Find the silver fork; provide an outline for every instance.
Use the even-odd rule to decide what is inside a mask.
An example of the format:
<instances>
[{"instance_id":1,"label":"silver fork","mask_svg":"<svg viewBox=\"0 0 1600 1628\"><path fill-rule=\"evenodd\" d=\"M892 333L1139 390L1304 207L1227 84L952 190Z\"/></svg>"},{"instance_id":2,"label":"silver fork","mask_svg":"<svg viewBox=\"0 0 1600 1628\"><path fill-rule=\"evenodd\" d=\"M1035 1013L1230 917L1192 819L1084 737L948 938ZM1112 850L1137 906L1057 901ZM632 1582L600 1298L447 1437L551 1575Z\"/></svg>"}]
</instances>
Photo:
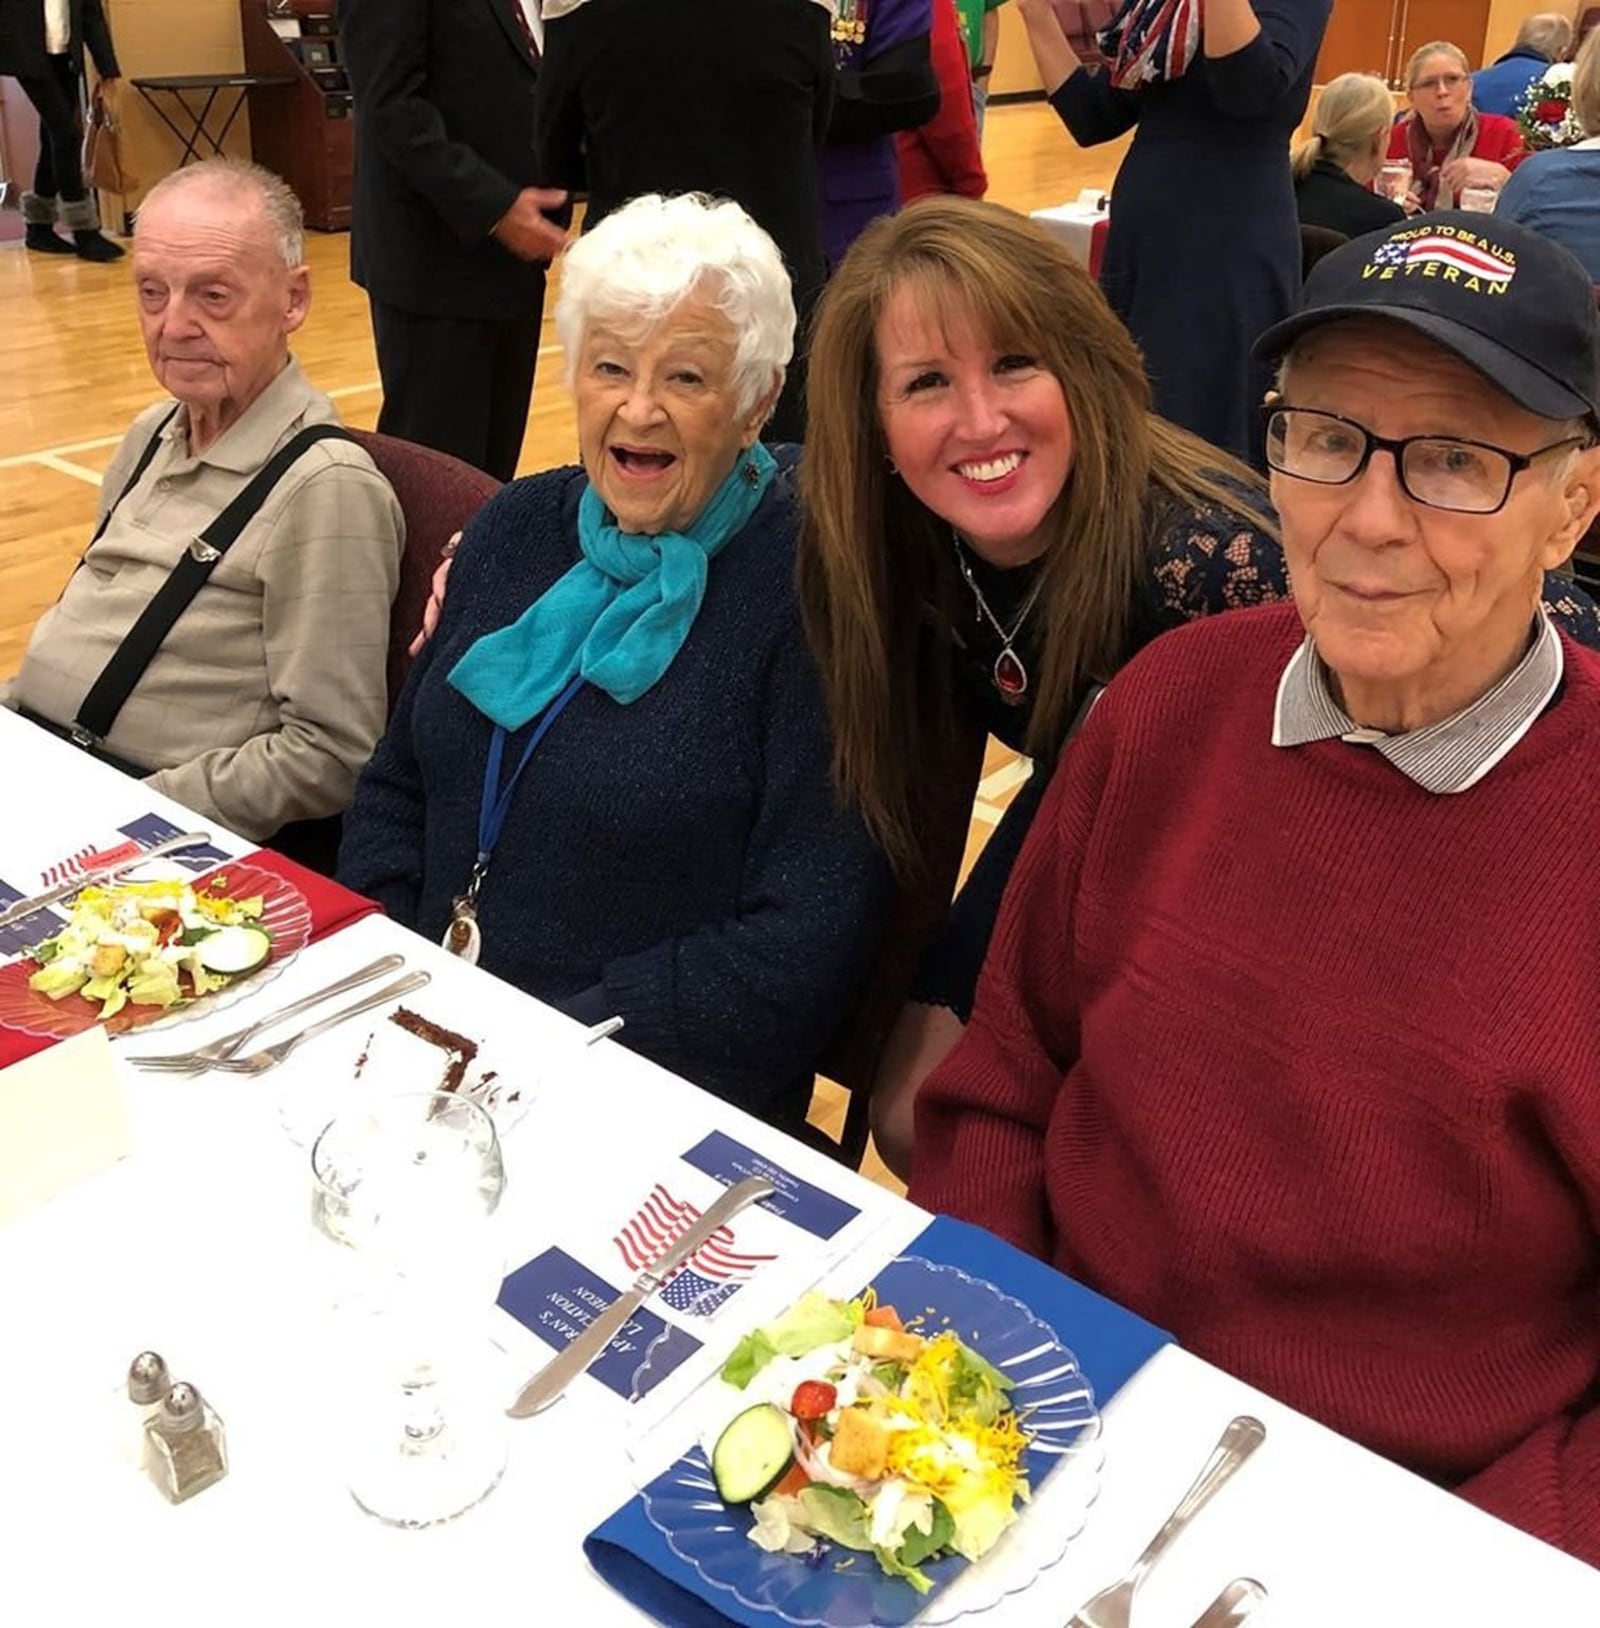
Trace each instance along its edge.
<instances>
[{"instance_id":1,"label":"silver fork","mask_svg":"<svg viewBox=\"0 0 1600 1628\"><path fill-rule=\"evenodd\" d=\"M391 953L377 959L333 984L305 996L260 1018L245 1027L197 1049L181 1053L128 1056L127 1060L138 1067L159 1072L194 1073L213 1067L230 1058L246 1043L273 1026L297 1016L323 1002L400 968L404 963L403 955Z\"/></svg>"},{"instance_id":2,"label":"silver fork","mask_svg":"<svg viewBox=\"0 0 1600 1628\"><path fill-rule=\"evenodd\" d=\"M1265 1439L1265 1426L1252 1416L1236 1416L1225 1429L1205 1466L1168 1519L1122 1579L1106 1587L1083 1604L1068 1622L1065 1628L1130 1628L1133 1599L1140 1584L1172 1543Z\"/></svg>"},{"instance_id":3,"label":"silver fork","mask_svg":"<svg viewBox=\"0 0 1600 1628\"><path fill-rule=\"evenodd\" d=\"M427 984L432 974L419 969L352 1004L263 1049L244 1056L225 1059L213 1065L217 1070L245 1074L260 1074L277 1066L302 1044L362 1013L395 1000Z\"/></svg>"}]
</instances>

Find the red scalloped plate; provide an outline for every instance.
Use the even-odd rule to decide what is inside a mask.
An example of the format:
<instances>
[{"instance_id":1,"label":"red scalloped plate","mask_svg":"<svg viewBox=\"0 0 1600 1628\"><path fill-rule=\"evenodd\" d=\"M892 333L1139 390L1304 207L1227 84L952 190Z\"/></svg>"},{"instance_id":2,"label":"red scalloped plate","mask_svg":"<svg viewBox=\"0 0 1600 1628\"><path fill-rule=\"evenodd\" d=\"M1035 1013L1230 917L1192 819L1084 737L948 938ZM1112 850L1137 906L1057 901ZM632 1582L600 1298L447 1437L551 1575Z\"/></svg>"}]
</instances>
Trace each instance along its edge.
<instances>
[{"instance_id":1,"label":"red scalloped plate","mask_svg":"<svg viewBox=\"0 0 1600 1628\"><path fill-rule=\"evenodd\" d=\"M279 875L246 862L231 862L211 872L228 876L227 895L238 898L263 897L263 914L259 923L273 943L266 962L256 971L207 996L168 1008L128 1005L102 1025L114 1036L161 1021L213 1011L273 976L311 939L312 913L303 893ZM99 1004L74 993L56 1001L28 987L28 977L39 968L39 963L28 958L0 967L0 1025L38 1037L64 1040L99 1023ZM206 885L206 876L192 881L197 889Z\"/></svg>"}]
</instances>

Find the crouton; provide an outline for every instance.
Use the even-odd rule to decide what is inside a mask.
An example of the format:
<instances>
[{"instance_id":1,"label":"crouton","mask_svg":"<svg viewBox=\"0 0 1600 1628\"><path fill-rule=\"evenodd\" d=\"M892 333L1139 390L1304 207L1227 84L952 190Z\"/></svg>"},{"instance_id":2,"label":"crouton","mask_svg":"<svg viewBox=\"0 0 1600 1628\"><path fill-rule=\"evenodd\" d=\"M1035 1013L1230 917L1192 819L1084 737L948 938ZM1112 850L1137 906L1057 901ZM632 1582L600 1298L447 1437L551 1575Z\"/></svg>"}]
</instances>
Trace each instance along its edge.
<instances>
[{"instance_id":1,"label":"crouton","mask_svg":"<svg viewBox=\"0 0 1600 1628\"><path fill-rule=\"evenodd\" d=\"M127 959L127 952L121 944L100 944L94 951L91 959L90 970L93 977L102 978L113 976L121 970Z\"/></svg>"},{"instance_id":2,"label":"crouton","mask_svg":"<svg viewBox=\"0 0 1600 1628\"><path fill-rule=\"evenodd\" d=\"M851 1344L855 1351L879 1361L894 1362L909 1365L917 1359L924 1343L921 1336L893 1329L863 1324L855 1330Z\"/></svg>"},{"instance_id":3,"label":"crouton","mask_svg":"<svg viewBox=\"0 0 1600 1628\"><path fill-rule=\"evenodd\" d=\"M867 1479L881 1479L886 1472L889 1431L862 1408L848 1407L840 1411L836 1429L829 1453L829 1461L833 1467L843 1473Z\"/></svg>"}]
</instances>

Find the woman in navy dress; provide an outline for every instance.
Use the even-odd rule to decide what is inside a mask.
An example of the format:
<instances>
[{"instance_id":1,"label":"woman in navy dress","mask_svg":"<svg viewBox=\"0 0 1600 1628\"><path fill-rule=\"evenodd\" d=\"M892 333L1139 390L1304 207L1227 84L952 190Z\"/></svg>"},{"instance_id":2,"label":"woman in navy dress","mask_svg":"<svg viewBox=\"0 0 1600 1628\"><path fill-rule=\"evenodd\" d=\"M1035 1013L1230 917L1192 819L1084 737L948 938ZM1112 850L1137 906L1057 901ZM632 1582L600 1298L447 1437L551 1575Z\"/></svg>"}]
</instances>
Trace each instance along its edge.
<instances>
[{"instance_id":1,"label":"woman in navy dress","mask_svg":"<svg viewBox=\"0 0 1600 1628\"><path fill-rule=\"evenodd\" d=\"M1261 434L1257 409L1270 380L1248 355L1254 338L1292 310L1300 283L1300 245L1287 142L1307 107L1313 72L1331 9L1331 0L1205 0L1199 49L1181 77L1152 80L1138 89L1117 89L1104 69L1085 67L1067 42L1048 0L1018 0L1051 104L1078 143L1089 147L1138 130L1117 177L1101 281L1108 298L1143 350L1158 414L1261 466Z\"/></svg>"}]
</instances>

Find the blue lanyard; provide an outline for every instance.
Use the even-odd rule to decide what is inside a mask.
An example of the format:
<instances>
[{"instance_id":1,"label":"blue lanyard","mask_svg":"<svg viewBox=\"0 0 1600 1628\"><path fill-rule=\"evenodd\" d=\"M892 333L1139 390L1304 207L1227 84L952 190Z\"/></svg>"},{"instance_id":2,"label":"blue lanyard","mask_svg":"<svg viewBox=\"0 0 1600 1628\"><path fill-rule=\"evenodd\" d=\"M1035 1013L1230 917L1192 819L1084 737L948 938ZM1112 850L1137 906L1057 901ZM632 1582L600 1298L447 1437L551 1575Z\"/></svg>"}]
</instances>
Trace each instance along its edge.
<instances>
[{"instance_id":1,"label":"blue lanyard","mask_svg":"<svg viewBox=\"0 0 1600 1628\"><path fill-rule=\"evenodd\" d=\"M581 674L573 677L547 708L534 728L517 765L504 787L499 788L508 730L496 724L489 747L480 808L477 852L468 891L468 899L475 897L499 839L521 776L533 754L553 724L584 683Z\"/></svg>"}]
</instances>

